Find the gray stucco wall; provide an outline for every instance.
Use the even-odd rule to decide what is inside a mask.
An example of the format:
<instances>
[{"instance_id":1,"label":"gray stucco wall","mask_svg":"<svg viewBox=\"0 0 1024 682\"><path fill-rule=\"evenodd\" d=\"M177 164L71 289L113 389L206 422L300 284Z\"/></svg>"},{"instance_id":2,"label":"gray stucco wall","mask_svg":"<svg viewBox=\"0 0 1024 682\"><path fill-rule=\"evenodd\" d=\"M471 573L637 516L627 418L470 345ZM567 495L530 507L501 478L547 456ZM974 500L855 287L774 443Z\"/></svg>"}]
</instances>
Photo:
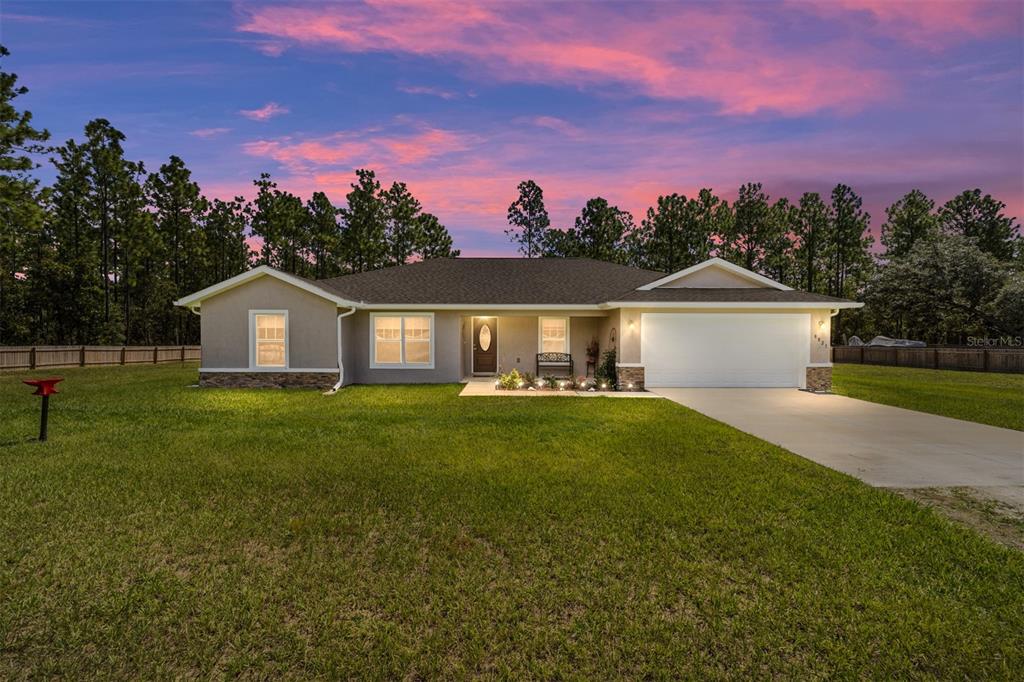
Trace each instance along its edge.
<instances>
[{"instance_id":1,"label":"gray stucco wall","mask_svg":"<svg viewBox=\"0 0 1024 682\"><path fill-rule=\"evenodd\" d=\"M343 360L345 364L345 383L381 384L404 383L448 383L460 381L463 376L461 347L462 317L459 312L440 311L434 312L434 367L430 369L379 369L370 367L370 311L361 310L343 320ZM402 314L407 311L379 311L388 314Z\"/></svg>"},{"instance_id":2,"label":"gray stucco wall","mask_svg":"<svg viewBox=\"0 0 1024 682\"><path fill-rule=\"evenodd\" d=\"M201 315L202 366L206 368L225 369L243 369L249 367L249 310L288 310L289 369L324 369L337 367L336 338L336 305L331 302L270 276L264 276L202 301Z\"/></svg>"},{"instance_id":3,"label":"gray stucco wall","mask_svg":"<svg viewBox=\"0 0 1024 682\"><path fill-rule=\"evenodd\" d=\"M502 315L497 317L498 343L498 360L500 372L507 372L514 368L531 374L536 372L536 355L539 351L539 317L568 317L570 321L569 333L570 349L576 374L581 375L586 371L586 346L592 338L600 335L600 330L606 319L602 316L574 316L567 313L554 312L541 314ZM462 339L464 377L472 374L472 313L464 313Z\"/></svg>"}]
</instances>

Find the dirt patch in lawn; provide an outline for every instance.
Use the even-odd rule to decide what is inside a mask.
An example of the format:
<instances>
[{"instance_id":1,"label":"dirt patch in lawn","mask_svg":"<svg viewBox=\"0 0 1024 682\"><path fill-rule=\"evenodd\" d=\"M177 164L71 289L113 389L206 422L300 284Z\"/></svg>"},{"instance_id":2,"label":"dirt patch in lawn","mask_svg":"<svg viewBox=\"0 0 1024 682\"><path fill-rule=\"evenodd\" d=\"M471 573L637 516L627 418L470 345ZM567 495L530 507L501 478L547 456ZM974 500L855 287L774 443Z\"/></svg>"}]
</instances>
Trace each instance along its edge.
<instances>
[{"instance_id":1,"label":"dirt patch in lawn","mask_svg":"<svg viewBox=\"0 0 1024 682\"><path fill-rule=\"evenodd\" d=\"M966 487L948 487L940 488L892 489L899 494L933 508L949 518L971 528L1004 545L1024 551L1024 506L1007 497L1004 491L988 491L984 488Z\"/></svg>"}]
</instances>

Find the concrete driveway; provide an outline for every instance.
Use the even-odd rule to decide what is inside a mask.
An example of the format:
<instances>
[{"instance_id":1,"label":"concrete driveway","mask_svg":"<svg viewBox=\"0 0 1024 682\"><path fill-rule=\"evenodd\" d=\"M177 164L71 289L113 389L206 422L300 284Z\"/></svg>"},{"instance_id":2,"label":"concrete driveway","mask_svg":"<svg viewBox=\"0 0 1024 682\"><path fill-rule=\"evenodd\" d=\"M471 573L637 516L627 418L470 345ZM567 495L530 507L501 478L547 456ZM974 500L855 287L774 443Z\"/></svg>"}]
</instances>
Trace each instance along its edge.
<instances>
[{"instance_id":1,"label":"concrete driveway","mask_svg":"<svg viewBox=\"0 0 1024 682\"><path fill-rule=\"evenodd\" d=\"M1024 433L1005 429L832 395L813 394L792 389L653 389L660 395L818 463L859 478L872 485L881 487L912 488L968 486L987 489L992 496L1024 507Z\"/></svg>"}]
</instances>

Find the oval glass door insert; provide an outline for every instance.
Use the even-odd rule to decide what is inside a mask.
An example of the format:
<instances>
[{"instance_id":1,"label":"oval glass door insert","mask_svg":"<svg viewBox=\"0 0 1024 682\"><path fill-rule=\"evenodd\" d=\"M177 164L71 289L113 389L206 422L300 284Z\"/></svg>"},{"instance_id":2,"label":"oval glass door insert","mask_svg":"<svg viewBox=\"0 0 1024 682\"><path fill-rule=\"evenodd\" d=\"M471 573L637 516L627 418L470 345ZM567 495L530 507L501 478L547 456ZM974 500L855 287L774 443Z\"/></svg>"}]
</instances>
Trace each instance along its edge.
<instances>
[{"instance_id":1,"label":"oval glass door insert","mask_svg":"<svg viewBox=\"0 0 1024 682\"><path fill-rule=\"evenodd\" d=\"M485 352L488 351L491 344L491 333L488 324L483 324L480 329L479 336L479 342L481 350Z\"/></svg>"}]
</instances>

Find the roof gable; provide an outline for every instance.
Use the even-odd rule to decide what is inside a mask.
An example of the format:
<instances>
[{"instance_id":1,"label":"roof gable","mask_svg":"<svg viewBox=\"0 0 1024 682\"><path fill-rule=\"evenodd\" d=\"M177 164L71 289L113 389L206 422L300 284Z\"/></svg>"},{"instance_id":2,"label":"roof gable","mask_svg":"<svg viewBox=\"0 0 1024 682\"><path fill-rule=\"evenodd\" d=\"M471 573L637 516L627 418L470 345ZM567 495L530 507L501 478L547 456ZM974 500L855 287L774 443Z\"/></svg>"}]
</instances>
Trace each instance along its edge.
<instances>
[{"instance_id":1,"label":"roof gable","mask_svg":"<svg viewBox=\"0 0 1024 682\"><path fill-rule=\"evenodd\" d=\"M277 270L266 265L262 265L184 297L174 302L175 306L193 309L201 306L202 301L259 278L269 276L326 299L342 306L353 306L354 303L323 287L317 282Z\"/></svg>"},{"instance_id":2,"label":"roof gable","mask_svg":"<svg viewBox=\"0 0 1024 682\"><path fill-rule=\"evenodd\" d=\"M789 292L792 288L759 274L716 257L638 287L639 292L665 288L699 288L720 289L743 288L769 288Z\"/></svg>"}]
</instances>

